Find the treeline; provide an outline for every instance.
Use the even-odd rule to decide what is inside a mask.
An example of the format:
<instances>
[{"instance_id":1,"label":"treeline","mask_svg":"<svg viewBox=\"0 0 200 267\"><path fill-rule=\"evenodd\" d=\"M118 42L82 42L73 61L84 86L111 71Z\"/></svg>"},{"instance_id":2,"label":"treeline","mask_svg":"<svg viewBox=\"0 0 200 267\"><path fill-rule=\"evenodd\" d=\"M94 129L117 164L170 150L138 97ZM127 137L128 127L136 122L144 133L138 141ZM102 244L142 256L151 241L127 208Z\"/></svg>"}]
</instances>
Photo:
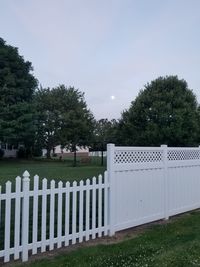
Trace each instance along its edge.
<instances>
[{"instance_id":1,"label":"treeline","mask_svg":"<svg viewBox=\"0 0 200 267\"><path fill-rule=\"evenodd\" d=\"M82 92L70 86L60 85L54 88L39 88L37 80L32 73L33 69L32 64L19 55L18 49L9 45L2 39L0 39L0 142L14 145L23 144L26 156L40 156L42 147L47 149L47 157L50 157L50 153L58 144L75 152L77 146L88 146L93 150L105 150L107 143L111 142L120 145L130 145L153 146L164 144L171 146L194 146L199 144L200 128L200 109L196 97L189 88L185 80L179 80L177 76L171 76L161 77L147 84L132 103L129 109L123 111L119 120L111 120L103 119L96 121L92 113L88 108Z\"/></svg>"}]
</instances>

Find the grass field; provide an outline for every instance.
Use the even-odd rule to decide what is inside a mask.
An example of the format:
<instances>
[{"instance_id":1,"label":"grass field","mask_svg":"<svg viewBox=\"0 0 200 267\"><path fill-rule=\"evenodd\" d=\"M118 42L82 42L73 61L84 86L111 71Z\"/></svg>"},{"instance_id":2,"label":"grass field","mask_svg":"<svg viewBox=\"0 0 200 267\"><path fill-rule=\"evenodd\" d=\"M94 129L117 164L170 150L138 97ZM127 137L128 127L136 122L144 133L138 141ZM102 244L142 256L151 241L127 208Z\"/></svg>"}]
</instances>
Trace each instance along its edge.
<instances>
[{"instance_id":1,"label":"grass field","mask_svg":"<svg viewBox=\"0 0 200 267\"><path fill-rule=\"evenodd\" d=\"M103 167L100 166L99 162L94 162L89 165L80 164L76 167L72 167L72 162L68 161L61 162L57 161L47 162L43 161L39 161L13 160L9 160L5 161L0 161L0 184L3 185L6 181L11 180L9 181L14 181L16 176L21 176L25 170L28 170L32 177L37 174L42 178L46 177L49 181L51 179L67 181L71 181L76 179L77 181L83 179L91 178L98 175L103 173L105 169L105 166Z\"/></svg>"},{"instance_id":2,"label":"grass field","mask_svg":"<svg viewBox=\"0 0 200 267\"><path fill-rule=\"evenodd\" d=\"M195 211L170 220L173 221L166 224L163 224L151 226L139 233L133 238L128 238L128 240L126 235L124 241L116 244L108 245L100 245L80 248L74 251L63 253L54 257L39 260L24 264L13 264L10 266L31 267L53 267L57 266L62 267L101 267L113 267L117 266L122 267L146 267L185 267L200 266L200 212Z\"/></svg>"}]
</instances>

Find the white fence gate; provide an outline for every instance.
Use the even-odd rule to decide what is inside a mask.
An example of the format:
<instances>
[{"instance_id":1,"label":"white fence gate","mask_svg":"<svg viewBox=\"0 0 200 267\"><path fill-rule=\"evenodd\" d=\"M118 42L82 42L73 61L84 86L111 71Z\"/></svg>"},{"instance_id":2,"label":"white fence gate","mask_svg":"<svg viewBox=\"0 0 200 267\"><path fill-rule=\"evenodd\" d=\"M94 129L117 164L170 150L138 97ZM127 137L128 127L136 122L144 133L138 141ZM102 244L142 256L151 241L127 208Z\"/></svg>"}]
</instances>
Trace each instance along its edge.
<instances>
[{"instance_id":1,"label":"white fence gate","mask_svg":"<svg viewBox=\"0 0 200 267\"><path fill-rule=\"evenodd\" d=\"M105 235L112 235L117 231L164 218L200 207L200 148L169 148L164 145L160 147L117 147L109 143L107 150L107 170L102 178L101 174L97 179L89 180L64 184L60 181L57 185L54 180L49 182L44 178L41 183L37 175L31 180L27 171L23 174L23 179L17 177L14 185L8 181L3 193L0 186L0 256L6 263L13 257L18 260L21 256L23 262L27 260L30 253L34 254L80 242Z\"/></svg>"}]
</instances>

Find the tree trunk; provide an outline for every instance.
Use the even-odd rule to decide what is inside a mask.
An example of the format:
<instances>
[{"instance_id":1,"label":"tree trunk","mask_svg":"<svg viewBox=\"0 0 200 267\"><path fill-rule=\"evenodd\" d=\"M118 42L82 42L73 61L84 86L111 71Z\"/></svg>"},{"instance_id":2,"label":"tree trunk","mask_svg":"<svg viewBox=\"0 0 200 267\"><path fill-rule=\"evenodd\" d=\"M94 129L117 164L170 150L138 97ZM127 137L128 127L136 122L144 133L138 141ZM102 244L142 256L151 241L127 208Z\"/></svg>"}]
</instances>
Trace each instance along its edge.
<instances>
[{"instance_id":1,"label":"tree trunk","mask_svg":"<svg viewBox=\"0 0 200 267\"><path fill-rule=\"evenodd\" d=\"M51 148L47 148L47 155L46 153L47 159L51 159Z\"/></svg>"},{"instance_id":2,"label":"tree trunk","mask_svg":"<svg viewBox=\"0 0 200 267\"><path fill-rule=\"evenodd\" d=\"M73 166L76 167L77 166L76 155L77 155L76 152L76 146L75 144L73 150L74 148L74 161Z\"/></svg>"},{"instance_id":3,"label":"tree trunk","mask_svg":"<svg viewBox=\"0 0 200 267\"><path fill-rule=\"evenodd\" d=\"M102 143L101 150L101 166L103 166L103 145Z\"/></svg>"}]
</instances>

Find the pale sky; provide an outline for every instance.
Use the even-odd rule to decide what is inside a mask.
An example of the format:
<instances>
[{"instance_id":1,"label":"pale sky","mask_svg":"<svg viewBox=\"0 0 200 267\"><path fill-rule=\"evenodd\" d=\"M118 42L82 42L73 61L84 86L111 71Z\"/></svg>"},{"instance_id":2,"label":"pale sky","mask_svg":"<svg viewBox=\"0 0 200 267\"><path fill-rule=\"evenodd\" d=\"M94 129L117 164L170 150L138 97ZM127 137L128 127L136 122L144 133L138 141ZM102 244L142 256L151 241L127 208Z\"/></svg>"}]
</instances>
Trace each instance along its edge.
<instances>
[{"instance_id":1,"label":"pale sky","mask_svg":"<svg viewBox=\"0 0 200 267\"><path fill-rule=\"evenodd\" d=\"M147 83L159 76L174 75L185 79L200 101L200 0L0 0L0 36L9 44L19 48L19 52L27 60L31 61L34 68L34 74L43 87L54 87L60 84L64 84L68 86L73 86L84 92L88 106L97 119L104 118L119 118L122 111L130 107L130 102L135 99L139 91Z\"/></svg>"}]
</instances>

